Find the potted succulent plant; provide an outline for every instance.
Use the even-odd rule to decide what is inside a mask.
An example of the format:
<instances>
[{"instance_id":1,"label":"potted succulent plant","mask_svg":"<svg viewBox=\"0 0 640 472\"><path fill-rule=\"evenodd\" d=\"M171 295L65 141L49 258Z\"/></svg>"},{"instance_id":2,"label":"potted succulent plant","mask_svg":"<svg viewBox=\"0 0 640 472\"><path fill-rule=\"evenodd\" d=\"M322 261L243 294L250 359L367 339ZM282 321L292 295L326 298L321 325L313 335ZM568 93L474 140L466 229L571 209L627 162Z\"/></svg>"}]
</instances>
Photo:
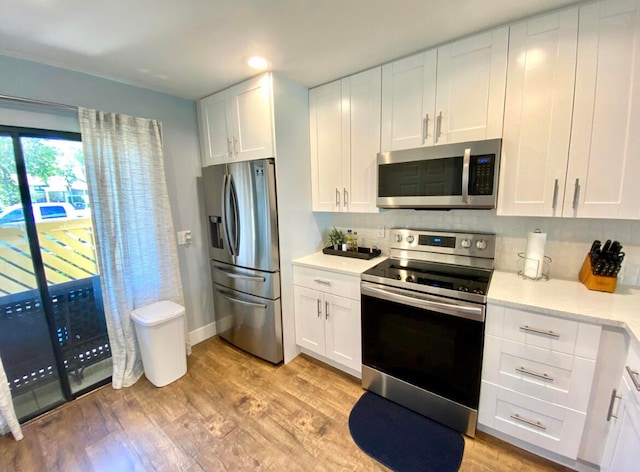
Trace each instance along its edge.
<instances>
[{"instance_id":1,"label":"potted succulent plant","mask_svg":"<svg viewBox=\"0 0 640 472\"><path fill-rule=\"evenodd\" d=\"M338 229L334 226L329 233L329 242L335 250L341 249L341 245L346 243L346 236L344 232Z\"/></svg>"}]
</instances>

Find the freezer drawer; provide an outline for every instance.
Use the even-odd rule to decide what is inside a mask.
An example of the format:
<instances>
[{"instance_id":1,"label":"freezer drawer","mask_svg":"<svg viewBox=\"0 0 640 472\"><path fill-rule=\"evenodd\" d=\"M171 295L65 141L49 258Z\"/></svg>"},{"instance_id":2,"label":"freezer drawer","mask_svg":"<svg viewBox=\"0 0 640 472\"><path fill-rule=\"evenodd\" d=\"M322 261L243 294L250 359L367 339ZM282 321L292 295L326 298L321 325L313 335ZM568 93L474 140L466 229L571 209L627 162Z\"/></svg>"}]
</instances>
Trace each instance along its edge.
<instances>
[{"instance_id":1,"label":"freezer drawer","mask_svg":"<svg viewBox=\"0 0 640 472\"><path fill-rule=\"evenodd\" d=\"M256 356L276 364L283 361L282 325L280 300L270 300L231 290L214 283L214 305L216 321L216 328L220 337L240 348Z\"/></svg>"},{"instance_id":2,"label":"freezer drawer","mask_svg":"<svg viewBox=\"0 0 640 472\"><path fill-rule=\"evenodd\" d=\"M238 291L264 298L271 299L275 299L280 297L280 272L267 272L238 267L220 262L216 261L211 261L212 277L214 282L229 289Z\"/></svg>"}]
</instances>

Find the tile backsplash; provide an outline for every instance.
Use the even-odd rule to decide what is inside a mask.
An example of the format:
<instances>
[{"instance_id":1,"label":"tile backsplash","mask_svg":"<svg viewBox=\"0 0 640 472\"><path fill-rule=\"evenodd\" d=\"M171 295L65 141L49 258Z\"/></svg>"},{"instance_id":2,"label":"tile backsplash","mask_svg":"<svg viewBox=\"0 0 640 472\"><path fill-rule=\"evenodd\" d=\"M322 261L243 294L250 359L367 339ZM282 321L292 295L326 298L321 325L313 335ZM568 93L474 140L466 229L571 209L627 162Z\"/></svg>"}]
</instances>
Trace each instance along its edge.
<instances>
[{"instance_id":1,"label":"tile backsplash","mask_svg":"<svg viewBox=\"0 0 640 472\"><path fill-rule=\"evenodd\" d=\"M508 271L518 271L518 254L526 251L527 234L537 228L547 233L546 255L552 259L549 277L562 279L577 280L579 270L593 240L598 239L604 243L606 239L617 240L623 245L626 256L618 280L620 284L640 286L640 221L591 219L517 217L497 216L495 210L463 210L441 211L383 210L377 214L343 213L314 213L319 227L324 228L323 239L328 241L328 231L334 226L344 230L350 228L358 232L359 245L364 246L376 246L388 254L389 229L394 228L407 228L495 233L497 238L496 257L496 269ZM377 237L379 226L385 226L385 238Z\"/></svg>"}]
</instances>

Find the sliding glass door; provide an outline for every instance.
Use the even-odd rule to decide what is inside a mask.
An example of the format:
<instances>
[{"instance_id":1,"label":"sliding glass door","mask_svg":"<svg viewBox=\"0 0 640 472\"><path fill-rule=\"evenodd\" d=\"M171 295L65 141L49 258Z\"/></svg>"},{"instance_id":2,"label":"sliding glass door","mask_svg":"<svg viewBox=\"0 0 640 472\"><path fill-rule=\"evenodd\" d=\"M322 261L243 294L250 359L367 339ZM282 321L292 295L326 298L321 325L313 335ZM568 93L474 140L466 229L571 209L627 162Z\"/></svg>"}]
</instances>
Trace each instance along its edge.
<instances>
[{"instance_id":1,"label":"sliding glass door","mask_svg":"<svg viewBox=\"0 0 640 472\"><path fill-rule=\"evenodd\" d=\"M108 381L111 374L111 359L101 295L92 224L80 137L76 134L0 127L0 352L9 380L18 416L22 419L32 417Z\"/></svg>"}]
</instances>

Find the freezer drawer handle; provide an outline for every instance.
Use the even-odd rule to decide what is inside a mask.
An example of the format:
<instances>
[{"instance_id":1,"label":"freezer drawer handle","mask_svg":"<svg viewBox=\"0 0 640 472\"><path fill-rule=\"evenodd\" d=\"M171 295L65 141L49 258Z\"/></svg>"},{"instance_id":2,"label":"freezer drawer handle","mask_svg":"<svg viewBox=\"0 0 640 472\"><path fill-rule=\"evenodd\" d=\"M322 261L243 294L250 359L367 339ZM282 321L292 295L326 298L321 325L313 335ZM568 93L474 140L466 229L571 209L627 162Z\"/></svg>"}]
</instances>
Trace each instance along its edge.
<instances>
[{"instance_id":1,"label":"freezer drawer handle","mask_svg":"<svg viewBox=\"0 0 640 472\"><path fill-rule=\"evenodd\" d=\"M527 325L524 326L520 326L520 330L526 331L538 334L546 335L552 337L558 338L561 336L558 334L551 330L544 330L530 327Z\"/></svg>"},{"instance_id":2,"label":"freezer drawer handle","mask_svg":"<svg viewBox=\"0 0 640 472\"><path fill-rule=\"evenodd\" d=\"M509 415L514 419L521 422L525 423L543 430L547 429L545 425L541 422L525 418L516 413L516 414Z\"/></svg>"},{"instance_id":3,"label":"freezer drawer handle","mask_svg":"<svg viewBox=\"0 0 640 472\"><path fill-rule=\"evenodd\" d=\"M637 391L640 391L640 383L638 380L639 373L638 372L633 370L628 366L626 366L626 369Z\"/></svg>"},{"instance_id":4,"label":"freezer drawer handle","mask_svg":"<svg viewBox=\"0 0 640 472\"><path fill-rule=\"evenodd\" d=\"M224 297L233 302L247 306L249 306L259 308L267 309L267 305L258 303L250 302L245 301L234 298L228 295L221 291L216 289L217 292Z\"/></svg>"},{"instance_id":5,"label":"freezer drawer handle","mask_svg":"<svg viewBox=\"0 0 640 472\"><path fill-rule=\"evenodd\" d=\"M537 377L552 382L554 381L554 378L545 373L539 373L528 369L523 366L519 367L518 366L515 370L522 373Z\"/></svg>"},{"instance_id":6,"label":"freezer drawer handle","mask_svg":"<svg viewBox=\"0 0 640 472\"><path fill-rule=\"evenodd\" d=\"M261 276L252 276L240 274L236 274L229 271L223 269L217 266L214 266L217 270L223 273L230 278L247 280L264 282L266 281L265 277Z\"/></svg>"}]
</instances>

